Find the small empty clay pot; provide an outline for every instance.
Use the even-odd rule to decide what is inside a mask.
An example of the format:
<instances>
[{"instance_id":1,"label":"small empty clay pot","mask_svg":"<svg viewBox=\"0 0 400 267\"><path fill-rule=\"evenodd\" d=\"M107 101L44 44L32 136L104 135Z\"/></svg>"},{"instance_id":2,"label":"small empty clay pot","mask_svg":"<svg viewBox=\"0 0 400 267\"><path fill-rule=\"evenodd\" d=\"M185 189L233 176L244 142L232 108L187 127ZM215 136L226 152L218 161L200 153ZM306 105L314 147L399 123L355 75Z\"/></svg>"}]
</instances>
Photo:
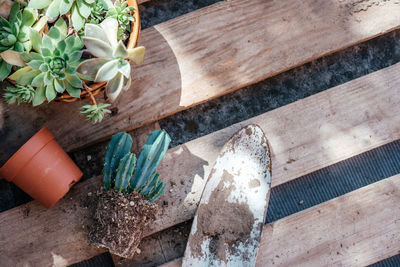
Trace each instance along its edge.
<instances>
[{"instance_id":1,"label":"small empty clay pot","mask_svg":"<svg viewBox=\"0 0 400 267\"><path fill-rule=\"evenodd\" d=\"M40 203L47 208L51 208L60 199L67 193L72 185L79 181L83 174L64 150L58 145L52 133L46 127L42 129L29 140L8 160L0 170L0 176L15 184Z\"/></svg>"}]
</instances>

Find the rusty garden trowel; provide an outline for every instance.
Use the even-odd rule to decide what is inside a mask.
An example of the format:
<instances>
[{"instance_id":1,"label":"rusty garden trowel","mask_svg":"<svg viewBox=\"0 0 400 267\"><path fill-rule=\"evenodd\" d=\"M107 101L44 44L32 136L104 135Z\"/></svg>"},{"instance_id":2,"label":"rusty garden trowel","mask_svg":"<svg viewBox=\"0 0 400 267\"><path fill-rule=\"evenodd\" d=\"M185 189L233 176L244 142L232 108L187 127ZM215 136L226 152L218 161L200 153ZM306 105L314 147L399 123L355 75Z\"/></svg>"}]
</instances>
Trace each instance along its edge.
<instances>
[{"instance_id":1,"label":"rusty garden trowel","mask_svg":"<svg viewBox=\"0 0 400 267\"><path fill-rule=\"evenodd\" d=\"M201 198L194 220L183 260L183 266L254 266L258 249L265 217L268 205L271 179L271 164L270 153L267 140L261 128L256 125L249 125L237 132L225 145L219 155L211 172Z\"/></svg>"}]
</instances>

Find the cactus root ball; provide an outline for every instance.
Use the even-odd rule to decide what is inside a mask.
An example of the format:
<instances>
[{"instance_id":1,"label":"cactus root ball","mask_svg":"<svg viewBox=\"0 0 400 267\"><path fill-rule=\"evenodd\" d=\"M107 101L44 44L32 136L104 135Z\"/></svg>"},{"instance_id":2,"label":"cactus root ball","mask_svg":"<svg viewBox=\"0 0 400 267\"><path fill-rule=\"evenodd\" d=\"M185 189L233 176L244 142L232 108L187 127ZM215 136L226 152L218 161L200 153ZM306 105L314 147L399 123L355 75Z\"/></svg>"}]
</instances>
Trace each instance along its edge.
<instances>
[{"instance_id":1,"label":"cactus root ball","mask_svg":"<svg viewBox=\"0 0 400 267\"><path fill-rule=\"evenodd\" d=\"M149 225L155 220L158 207L158 205L142 199L140 195L136 192L124 195L113 190L103 191L99 192L99 198L94 216L94 221L89 230L89 242L95 246L108 249L111 253L124 258L131 258L137 253L137 249L143 236ZM133 201L134 205L130 205Z\"/></svg>"}]
</instances>

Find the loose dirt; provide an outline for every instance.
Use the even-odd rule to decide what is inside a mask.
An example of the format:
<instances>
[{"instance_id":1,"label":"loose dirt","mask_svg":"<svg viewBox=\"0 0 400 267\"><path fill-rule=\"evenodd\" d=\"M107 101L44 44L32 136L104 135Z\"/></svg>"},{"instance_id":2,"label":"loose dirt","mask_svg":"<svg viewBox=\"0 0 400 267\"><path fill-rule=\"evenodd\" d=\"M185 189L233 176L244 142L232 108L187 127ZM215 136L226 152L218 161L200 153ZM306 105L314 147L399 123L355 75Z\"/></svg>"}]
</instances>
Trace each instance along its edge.
<instances>
[{"instance_id":1,"label":"loose dirt","mask_svg":"<svg viewBox=\"0 0 400 267\"><path fill-rule=\"evenodd\" d=\"M157 204L143 200L139 194L135 192L130 194L124 195L113 190L106 191L102 190L98 192L98 200L97 208L94 215L94 224L89 227L89 239L90 243L96 246L109 249L110 253L126 258L132 258L135 254L142 238L143 233L147 228L150 223L154 221L158 208Z\"/></svg>"},{"instance_id":2,"label":"loose dirt","mask_svg":"<svg viewBox=\"0 0 400 267\"><path fill-rule=\"evenodd\" d=\"M212 256L226 263L227 259L226 251L233 255L240 256L246 259L247 255L237 249L240 243L246 244L252 241L250 236L254 222L254 217L247 204L243 203L230 203L226 201L232 190L236 190L233 184L233 176L225 171L219 184L211 195L207 205L203 204L200 205L197 221L197 231L193 238L193 242L191 242L191 251L195 257L200 257L204 256L200 246L205 239L211 239L210 245ZM223 186L227 181L231 184L228 188Z\"/></svg>"}]
</instances>

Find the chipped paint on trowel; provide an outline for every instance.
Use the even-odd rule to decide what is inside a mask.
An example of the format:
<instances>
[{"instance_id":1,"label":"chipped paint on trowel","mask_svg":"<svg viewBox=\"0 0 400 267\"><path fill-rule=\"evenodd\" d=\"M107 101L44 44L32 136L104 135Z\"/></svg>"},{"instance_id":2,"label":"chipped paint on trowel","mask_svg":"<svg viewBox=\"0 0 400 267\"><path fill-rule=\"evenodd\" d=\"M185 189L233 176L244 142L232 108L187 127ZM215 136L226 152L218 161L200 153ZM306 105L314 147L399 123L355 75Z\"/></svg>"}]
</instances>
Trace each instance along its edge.
<instances>
[{"instance_id":1,"label":"chipped paint on trowel","mask_svg":"<svg viewBox=\"0 0 400 267\"><path fill-rule=\"evenodd\" d=\"M271 179L271 165L270 154L266 137L260 127L256 125L249 125L242 129L231 138L223 148L211 172L200 201L193 223L185 253L182 266L254 266L268 204Z\"/></svg>"}]
</instances>

